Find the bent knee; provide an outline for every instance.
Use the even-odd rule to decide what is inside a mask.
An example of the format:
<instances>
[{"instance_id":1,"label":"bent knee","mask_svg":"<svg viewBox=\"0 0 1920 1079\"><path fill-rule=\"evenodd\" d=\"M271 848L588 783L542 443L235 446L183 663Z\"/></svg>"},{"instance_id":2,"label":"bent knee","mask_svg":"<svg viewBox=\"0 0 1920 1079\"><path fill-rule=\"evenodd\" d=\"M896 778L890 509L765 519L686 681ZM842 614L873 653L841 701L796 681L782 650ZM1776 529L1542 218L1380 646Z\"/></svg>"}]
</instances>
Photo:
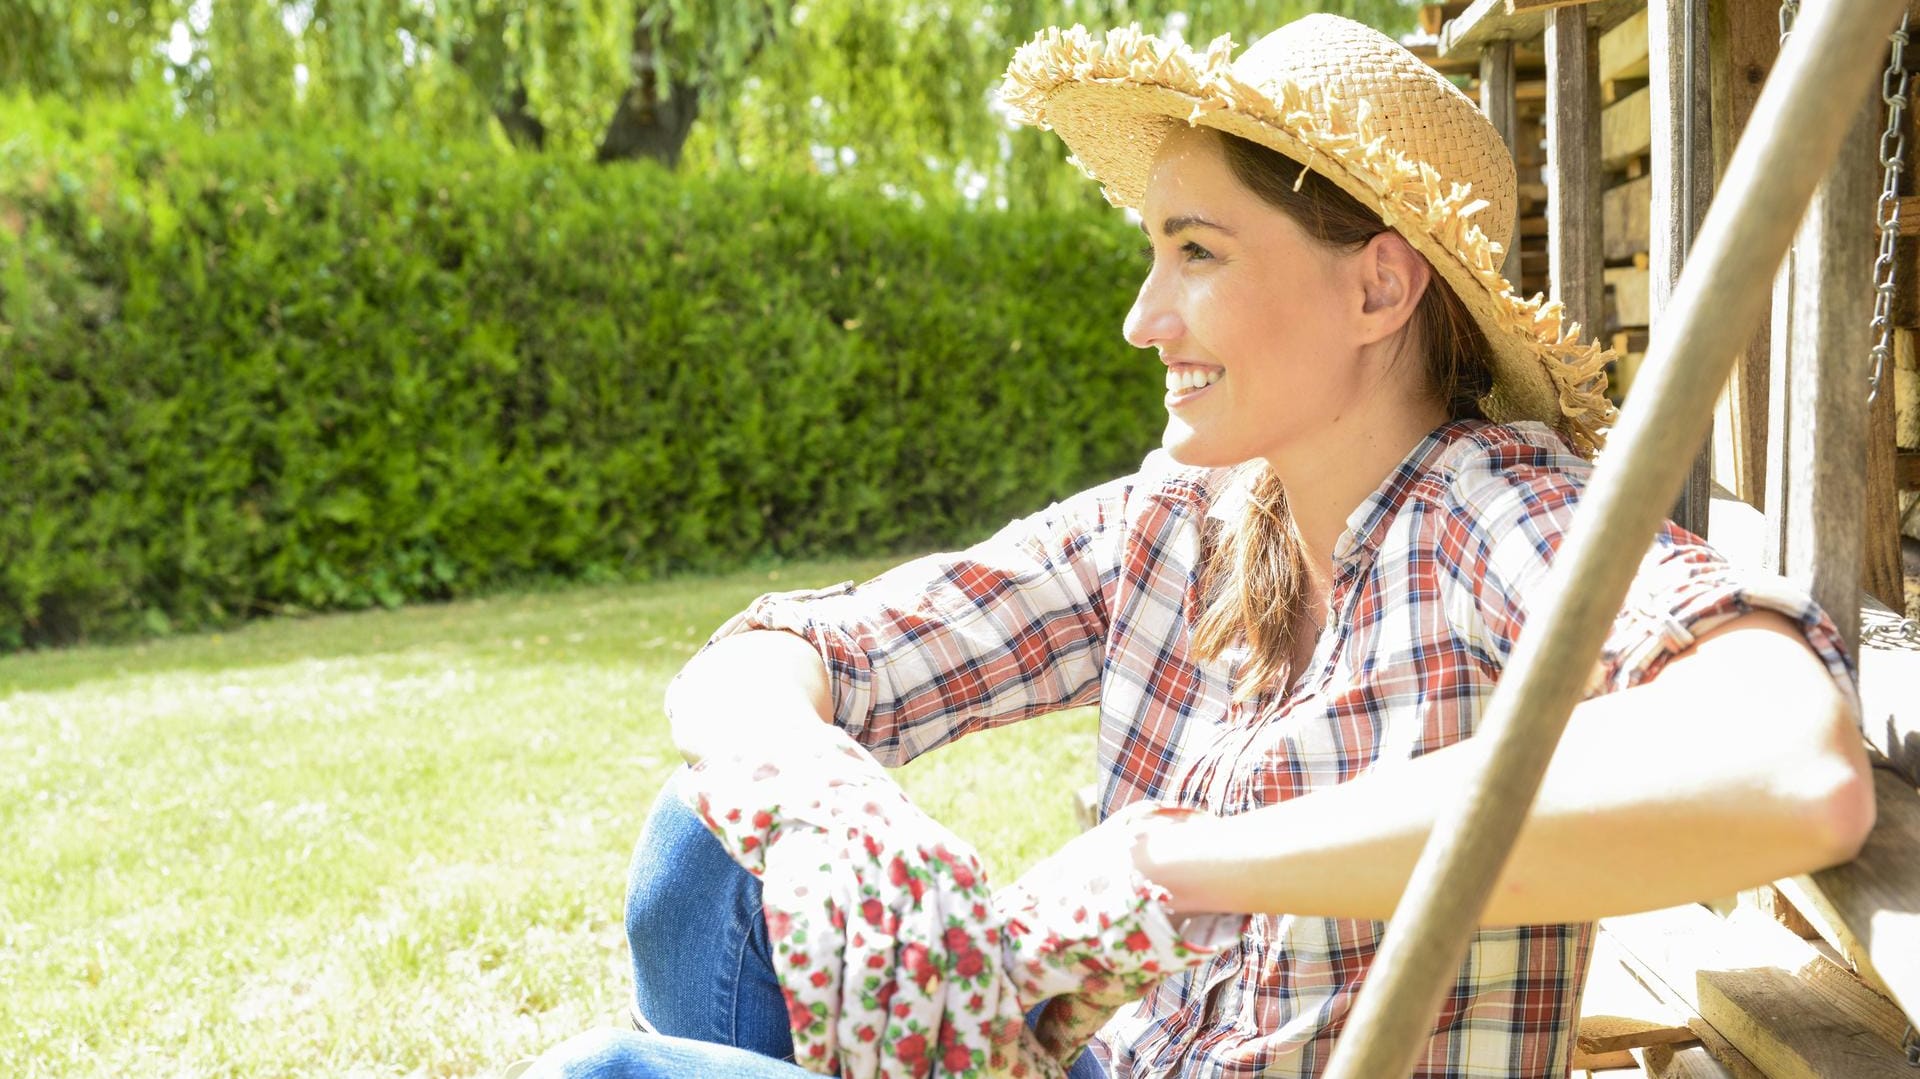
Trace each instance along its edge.
<instances>
[{"instance_id":1,"label":"bent knee","mask_svg":"<svg viewBox=\"0 0 1920 1079\"><path fill-rule=\"evenodd\" d=\"M697 920L701 911L713 911L716 899L744 886L757 890L758 882L737 865L680 795L684 769L671 776L655 801L633 856L626 901L626 926L630 940L637 946L654 932L684 932L690 920Z\"/></svg>"},{"instance_id":2,"label":"bent knee","mask_svg":"<svg viewBox=\"0 0 1920 1079\"><path fill-rule=\"evenodd\" d=\"M554 1047L541 1056L522 1074L519 1079L645 1079L655 1073L645 1064L643 1035L606 1027L581 1033Z\"/></svg>"}]
</instances>

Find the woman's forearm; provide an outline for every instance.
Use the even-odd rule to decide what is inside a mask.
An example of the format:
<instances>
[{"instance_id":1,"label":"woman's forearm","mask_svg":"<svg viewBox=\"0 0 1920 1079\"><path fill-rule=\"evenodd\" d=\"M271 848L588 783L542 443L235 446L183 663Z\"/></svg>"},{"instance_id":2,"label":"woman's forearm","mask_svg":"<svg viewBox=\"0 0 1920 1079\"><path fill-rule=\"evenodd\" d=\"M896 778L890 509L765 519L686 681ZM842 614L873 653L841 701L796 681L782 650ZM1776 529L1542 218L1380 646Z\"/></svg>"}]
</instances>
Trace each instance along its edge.
<instances>
[{"instance_id":1,"label":"woman's forearm","mask_svg":"<svg viewBox=\"0 0 1920 1079\"><path fill-rule=\"evenodd\" d=\"M1856 851L1872 821L1871 784L1851 707L1805 644L1779 616L1749 615L1707 637L1649 684L1584 702L1576 709L1532 811L1482 917L1485 925L1567 922L1727 894L1741 887L1843 861ZM1169 888L1179 909L1272 912L1383 919L1392 913L1441 806L1459 796L1484 745L1469 741L1325 790L1231 818L1194 817L1151 831L1138 850L1146 874Z\"/></svg>"},{"instance_id":2,"label":"woman's forearm","mask_svg":"<svg viewBox=\"0 0 1920 1079\"><path fill-rule=\"evenodd\" d=\"M689 763L750 741L760 746L809 737L832 720L832 698L825 666L811 644L797 635L779 631L754 630L724 638L690 660L666 690L666 704L674 743Z\"/></svg>"}]
</instances>

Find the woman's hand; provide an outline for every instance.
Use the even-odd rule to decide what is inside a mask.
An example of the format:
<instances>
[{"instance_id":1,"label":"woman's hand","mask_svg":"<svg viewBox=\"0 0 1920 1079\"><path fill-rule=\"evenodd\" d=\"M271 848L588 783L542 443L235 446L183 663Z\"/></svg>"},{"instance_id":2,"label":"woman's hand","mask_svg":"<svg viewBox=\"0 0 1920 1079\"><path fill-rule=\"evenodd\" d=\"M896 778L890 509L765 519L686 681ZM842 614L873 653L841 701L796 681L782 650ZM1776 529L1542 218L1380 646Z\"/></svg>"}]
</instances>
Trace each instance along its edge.
<instances>
[{"instance_id":1,"label":"woman's hand","mask_svg":"<svg viewBox=\"0 0 1920 1079\"><path fill-rule=\"evenodd\" d=\"M1043 1048L1060 1059L1068 1061L1120 1005L1138 998L1164 978L1196 966L1238 939L1247 919L1235 914L1180 918L1167 891L1141 870L1140 861L1148 837L1186 821L1206 819L1196 811L1142 802L1130 805L1068 843L993 897L995 908L1004 921L1003 963L1015 982L1023 1008L1052 1001L1035 1031Z\"/></svg>"}]
</instances>

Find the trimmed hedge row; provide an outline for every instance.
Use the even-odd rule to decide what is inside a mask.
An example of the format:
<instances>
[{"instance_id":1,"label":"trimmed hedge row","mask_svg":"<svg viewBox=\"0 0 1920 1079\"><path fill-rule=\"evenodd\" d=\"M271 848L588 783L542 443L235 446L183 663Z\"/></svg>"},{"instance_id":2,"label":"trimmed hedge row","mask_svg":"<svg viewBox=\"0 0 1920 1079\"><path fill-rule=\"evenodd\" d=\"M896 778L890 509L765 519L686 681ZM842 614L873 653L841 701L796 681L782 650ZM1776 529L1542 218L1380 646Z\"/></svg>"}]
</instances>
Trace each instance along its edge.
<instances>
[{"instance_id":1,"label":"trimmed hedge row","mask_svg":"<svg viewBox=\"0 0 1920 1079\"><path fill-rule=\"evenodd\" d=\"M0 110L0 649L232 619L252 612L390 605L541 579L634 579L677 568L719 568L757 557L883 551L963 540L1089 481L1128 470L1157 439L1159 382L1117 332L1139 275L1125 223L1111 210L1031 218L841 194L816 179L682 178L647 167L593 167L469 146L384 145L287 132L212 137L163 122L86 116L16 100Z\"/></svg>"}]
</instances>

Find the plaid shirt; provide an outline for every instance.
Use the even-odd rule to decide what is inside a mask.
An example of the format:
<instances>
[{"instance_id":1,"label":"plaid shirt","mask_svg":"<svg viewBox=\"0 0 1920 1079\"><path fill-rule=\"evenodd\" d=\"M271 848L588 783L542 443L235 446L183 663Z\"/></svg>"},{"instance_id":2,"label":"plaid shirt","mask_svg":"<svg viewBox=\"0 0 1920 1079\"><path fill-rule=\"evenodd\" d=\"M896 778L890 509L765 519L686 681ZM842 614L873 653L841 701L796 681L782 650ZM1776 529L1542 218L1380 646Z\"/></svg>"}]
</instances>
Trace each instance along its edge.
<instances>
[{"instance_id":1,"label":"plaid shirt","mask_svg":"<svg viewBox=\"0 0 1920 1079\"><path fill-rule=\"evenodd\" d=\"M886 763L899 763L971 731L1066 707L1099 704L1098 770L1103 814L1142 798L1182 803L1229 815L1292 798L1449 745L1473 734L1591 469L1544 427L1463 421L1436 429L1353 513L1335 547L1327 624L1294 686L1233 702L1237 656L1202 664L1189 654L1189 619L1199 610L1198 571L1207 519L1232 522L1245 495L1241 472L1182 468L1156 452L1136 475L1092 489L1010 525L975 548L912 561L862 585L764 596L720 632L753 627L792 630L815 643L831 673L837 721ZM1322 1070L1385 926L1369 920L1257 915L1240 942L1203 967L1165 982L1107 1026L1095 1044L1115 1076L1311 1076ZM1591 938L1591 925L1539 925L1480 930L1440 1015L1417 1076L1564 1077ZM1712 625L1762 607L1794 617L1838 679L1852 686L1843 647L1825 615L1779 578L1737 570L1692 536L1669 524L1647 554L1595 674L1596 693L1641 683Z\"/></svg>"}]
</instances>

